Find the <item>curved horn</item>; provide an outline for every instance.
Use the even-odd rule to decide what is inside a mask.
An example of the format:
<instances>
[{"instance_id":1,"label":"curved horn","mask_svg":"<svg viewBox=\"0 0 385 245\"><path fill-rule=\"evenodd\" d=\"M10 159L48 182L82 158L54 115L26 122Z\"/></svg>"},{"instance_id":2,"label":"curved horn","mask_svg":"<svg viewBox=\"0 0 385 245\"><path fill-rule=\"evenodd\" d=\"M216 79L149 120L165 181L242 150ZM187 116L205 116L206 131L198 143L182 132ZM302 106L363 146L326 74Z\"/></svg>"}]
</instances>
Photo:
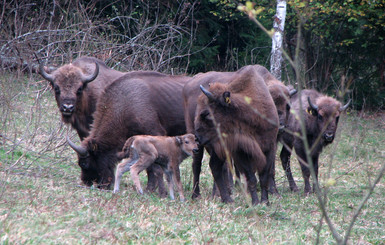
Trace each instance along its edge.
<instances>
[{"instance_id":1,"label":"curved horn","mask_svg":"<svg viewBox=\"0 0 385 245\"><path fill-rule=\"evenodd\" d=\"M208 97L209 101L213 101L214 99L214 98L213 94L206 89L201 85L200 84L200 88L203 93Z\"/></svg>"},{"instance_id":2,"label":"curved horn","mask_svg":"<svg viewBox=\"0 0 385 245\"><path fill-rule=\"evenodd\" d=\"M39 65L39 72L42 77L52 83L54 83L54 76L50 74L49 74L44 70L44 66L41 62Z\"/></svg>"},{"instance_id":3,"label":"curved horn","mask_svg":"<svg viewBox=\"0 0 385 245\"><path fill-rule=\"evenodd\" d=\"M93 81L94 80L95 80L99 73L99 66L95 61L95 68L94 73L88 76L83 76L83 78L82 79L84 84L86 84Z\"/></svg>"},{"instance_id":4,"label":"curved horn","mask_svg":"<svg viewBox=\"0 0 385 245\"><path fill-rule=\"evenodd\" d=\"M296 89L291 89L289 92L289 96L291 97L298 92L297 91Z\"/></svg>"},{"instance_id":5,"label":"curved horn","mask_svg":"<svg viewBox=\"0 0 385 245\"><path fill-rule=\"evenodd\" d=\"M68 136L67 137L67 141L71 148L81 156L85 157L87 154L87 149L81 146L77 146L75 143L70 140Z\"/></svg>"},{"instance_id":6,"label":"curved horn","mask_svg":"<svg viewBox=\"0 0 385 245\"><path fill-rule=\"evenodd\" d=\"M348 99L350 100L346 103L348 104L343 105L345 106L340 107L340 111L342 111L346 110L350 103L351 103L351 99Z\"/></svg>"},{"instance_id":7,"label":"curved horn","mask_svg":"<svg viewBox=\"0 0 385 245\"><path fill-rule=\"evenodd\" d=\"M311 101L309 96L308 98L308 102L311 108L315 110L318 110L318 106L314 105Z\"/></svg>"}]
</instances>

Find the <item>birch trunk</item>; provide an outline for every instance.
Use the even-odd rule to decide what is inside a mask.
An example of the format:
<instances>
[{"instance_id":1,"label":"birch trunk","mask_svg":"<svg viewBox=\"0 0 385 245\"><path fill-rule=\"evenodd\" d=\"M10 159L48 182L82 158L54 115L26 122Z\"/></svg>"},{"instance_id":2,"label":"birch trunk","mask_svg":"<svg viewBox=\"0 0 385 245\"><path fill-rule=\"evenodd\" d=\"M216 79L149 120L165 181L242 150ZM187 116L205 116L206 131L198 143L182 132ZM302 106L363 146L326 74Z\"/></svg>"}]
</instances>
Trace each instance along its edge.
<instances>
[{"instance_id":1,"label":"birch trunk","mask_svg":"<svg viewBox=\"0 0 385 245\"><path fill-rule=\"evenodd\" d=\"M274 22L273 27L275 31L273 36L272 39L272 47L270 64L271 64L270 70L273 75L279 80L281 80L281 67L283 59L282 54L282 49L281 51L282 45L283 35L286 13L286 5L287 7L286 1L281 0L277 0L277 7L276 14L274 17Z\"/></svg>"}]
</instances>

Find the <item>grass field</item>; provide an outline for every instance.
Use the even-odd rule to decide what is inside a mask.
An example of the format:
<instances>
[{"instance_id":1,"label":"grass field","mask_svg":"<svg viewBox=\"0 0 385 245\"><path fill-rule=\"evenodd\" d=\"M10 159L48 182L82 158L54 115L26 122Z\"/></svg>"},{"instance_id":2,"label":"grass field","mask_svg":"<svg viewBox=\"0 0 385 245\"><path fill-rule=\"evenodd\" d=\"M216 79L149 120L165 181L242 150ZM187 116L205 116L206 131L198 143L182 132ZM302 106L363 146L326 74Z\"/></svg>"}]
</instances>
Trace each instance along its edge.
<instances>
[{"instance_id":1,"label":"grass field","mask_svg":"<svg viewBox=\"0 0 385 245\"><path fill-rule=\"evenodd\" d=\"M217 198L211 199L212 177L205 157L201 182L202 198L193 201L189 197L185 203L160 198L155 194L137 195L128 174L123 177L120 194L80 187L80 174L76 155L65 142L66 133L74 136L74 132L61 123L54 99L46 84L37 82L38 78L26 78L24 83L8 74L1 82L0 93L1 115L0 142L0 244L151 244L155 243L176 244L226 244L315 244L318 238L320 244L336 244L326 222L319 223L322 215L315 195L303 197L303 183L298 163L292 158L293 173L301 192L291 193L278 159L276 174L278 189L282 197L270 196L270 206L260 205L249 207L247 197L237 188L233 194L235 202L231 204L224 204ZM339 234L344 235L355 211L385 162L385 113L360 113L351 111L341 119L337 140L323 152L320 159L320 182L323 187L329 178L336 180L336 184L328 189L327 210ZM382 178L356 220L349 240L350 244L385 244L385 179ZM191 158L181 164L182 180L187 198L191 195L192 181ZM145 183L146 178L143 172L140 176Z\"/></svg>"}]
</instances>

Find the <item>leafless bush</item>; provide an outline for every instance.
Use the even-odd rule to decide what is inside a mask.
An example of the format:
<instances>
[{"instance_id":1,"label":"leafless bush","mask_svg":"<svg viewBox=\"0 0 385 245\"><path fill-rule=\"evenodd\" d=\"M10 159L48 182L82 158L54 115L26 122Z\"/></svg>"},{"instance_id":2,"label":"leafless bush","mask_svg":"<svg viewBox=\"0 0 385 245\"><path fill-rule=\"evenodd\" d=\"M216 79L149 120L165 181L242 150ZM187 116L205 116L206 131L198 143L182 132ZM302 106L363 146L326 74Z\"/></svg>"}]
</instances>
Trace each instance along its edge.
<instances>
[{"instance_id":1,"label":"leafless bush","mask_svg":"<svg viewBox=\"0 0 385 245\"><path fill-rule=\"evenodd\" d=\"M4 39L0 40L0 53L1 63L3 67L13 68L17 67L28 68L32 71L36 70L35 54L52 64L60 65L82 55L90 55L106 61L109 65L126 70L154 70L165 72L185 73L188 66L188 61L195 31L191 22L194 20L194 5L185 1L180 1L176 13L171 14L158 11L153 12L154 6L143 1L140 10L147 10L142 13L138 14L134 6L127 6L131 3L110 3L103 6L97 0L86 3L79 1L45 1L41 4L37 2L18 0L4 4L0 22L4 27L0 33ZM95 8L104 10L109 8L109 14L97 11Z\"/></svg>"}]
</instances>

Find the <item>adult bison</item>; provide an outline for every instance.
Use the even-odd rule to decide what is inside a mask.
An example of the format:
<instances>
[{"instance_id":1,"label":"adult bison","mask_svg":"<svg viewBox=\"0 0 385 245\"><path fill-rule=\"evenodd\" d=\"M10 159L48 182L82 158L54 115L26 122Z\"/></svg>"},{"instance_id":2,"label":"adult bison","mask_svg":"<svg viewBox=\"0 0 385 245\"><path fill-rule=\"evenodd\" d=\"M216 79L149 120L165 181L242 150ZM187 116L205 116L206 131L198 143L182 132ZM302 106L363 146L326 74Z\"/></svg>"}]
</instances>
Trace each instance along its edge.
<instances>
[{"instance_id":1,"label":"adult bison","mask_svg":"<svg viewBox=\"0 0 385 245\"><path fill-rule=\"evenodd\" d=\"M199 97L194 123L195 133L198 139L199 143L205 146L211 156L209 164L216 184L218 188L223 202L232 202L226 179L223 173L223 168L229 158L233 160L236 168L246 176L248 189L251 195L253 205L259 203L256 188L257 182L255 172L258 172L262 193L261 198L262 202L268 202L268 184L271 165L275 161L276 141L279 120L273 100L263 79L252 66L243 68L229 83L214 83L207 89L201 85L200 87L204 94Z\"/></svg>"},{"instance_id":2,"label":"adult bison","mask_svg":"<svg viewBox=\"0 0 385 245\"><path fill-rule=\"evenodd\" d=\"M121 150L126 140L133 135L163 135L172 136L181 135L186 132L183 110L182 88L190 78L185 76L174 76L153 72L138 72L140 71L127 74L119 78L104 90L99 99L96 110L94 114L95 119L89 136L82 141L79 147L69 140L69 144L78 154L78 163L81 168L81 179L85 185L89 186L95 183L101 188L109 188L114 182L115 167L118 160L117 152ZM162 184L162 192L167 193Z\"/></svg>"},{"instance_id":3,"label":"adult bison","mask_svg":"<svg viewBox=\"0 0 385 245\"><path fill-rule=\"evenodd\" d=\"M290 157L293 146L300 164L305 185L304 190L304 194L309 194L311 190L309 181L310 173L303 140L301 126L298 115L302 114L306 131L306 137L311 151L310 155L317 178L318 178L318 159L323 147L333 142L335 135L340 115L348 106L350 101L342 107L340 102L332 98L322 94L314 90L303 90L301 94L293 96L291 103L291 107L293 111L289 116L288 125L288 132L283 133L282 140L284 145L280 154L282 164L289 182L290 189L293 191L298 191L298 188L293 178L290 167ZM299 106L301 101L302 108Z\"/></svg>"},{"instance_id":4,"label":"adult bison","mask_svg":"<svg viewBox=\"0 0 385 245\"><path fill-rule=\"evenodd\" d=\"M201 93L199 86L201 85L207 88L210 83L228 83L238 78L243 71L252 69L260 75L267 86L274 101L279 118L281 130L287 123L290 97L296 93L296 90L287 87L281 82L276 79L265 67L258 65L249 65L242 68L235 72L215 72L213 71L205 73L201 73L194 76L189 83L185 85L183 91L185 111L186 128L188 133L195 133L194 122L198 97ZM193 192L192 197L195 198L200 195L199 182L199 178L201 170L201 164L203 156L203 145L200 145L198 153L194 154L192 166L193 172ZM276 191L274 177L274 173L272 173L271 188L275 193ZM272 169L274 171L274 164Z\"/></svg>"},{"instance_id":5,"label":"adult bison","mask_svg":"<svg viewBox=\"0 0 385 245\"><path fill-rule=\"evenodd\" d=\"M72 62L74 63L64 65L49 74L45 71L43 65L40 63L40 73L44 79L48 80L54 90L57 104L62 116L62 120L66 123L71 124L72 126L77 132L81 140L89 135L90 127L93 121L93 114L96 108L96 103L98 98L104 89L115 80L124 74L124 73L108 68L105 63L98 59L90 57L81 57Z\"/></svg>"}]
</instances>

